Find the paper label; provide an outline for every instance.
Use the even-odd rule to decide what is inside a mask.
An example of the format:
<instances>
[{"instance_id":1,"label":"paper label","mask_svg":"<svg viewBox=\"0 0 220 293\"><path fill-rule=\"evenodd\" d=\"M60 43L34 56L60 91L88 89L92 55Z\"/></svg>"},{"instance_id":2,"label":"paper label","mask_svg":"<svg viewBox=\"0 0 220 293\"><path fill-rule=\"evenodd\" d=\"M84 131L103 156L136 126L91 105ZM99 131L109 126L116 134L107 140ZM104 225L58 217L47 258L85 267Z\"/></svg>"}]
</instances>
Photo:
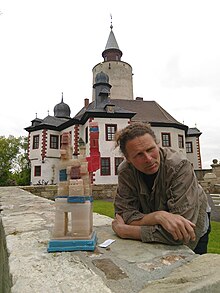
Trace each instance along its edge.
<instances>
[{"instance_id":1,"label":"paper label","mask_svg":"<svg viewBox=\"0 0 220 293\"><path fill-rule=\"evenodd\" d=\"M107 239L107 240L100 244L99 243L99 247L105 248L112 244L115 240L111 239Z\"/></svg>"}]
</instances>

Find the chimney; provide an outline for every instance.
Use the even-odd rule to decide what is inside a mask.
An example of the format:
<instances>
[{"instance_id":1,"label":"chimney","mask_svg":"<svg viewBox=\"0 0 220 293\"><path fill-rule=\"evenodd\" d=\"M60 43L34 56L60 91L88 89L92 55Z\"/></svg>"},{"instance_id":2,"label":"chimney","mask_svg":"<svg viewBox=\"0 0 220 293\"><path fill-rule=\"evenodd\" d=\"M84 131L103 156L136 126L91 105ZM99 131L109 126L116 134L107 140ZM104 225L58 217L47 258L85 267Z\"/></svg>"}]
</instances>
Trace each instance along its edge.
<instances>
[{"instance_id":1,"label":"chimney","mask_svg":"<svg viewBox=\"0 0 220 293\"><path fill-rule=\"evenodd\" d=\"M89 100L90 99L86 98L84 100L84 107L87 108L89 104Z\"/></svg>"},{"instance_id":2,"label":"chimney","mask_svg":"<svg viewBox=\"0 0 220 293\"><path fill-rule=\"evenodd\" d=\"M136 100L139 101L143 101L143 97L136 97Z\"/></svg>"}]
</instances>

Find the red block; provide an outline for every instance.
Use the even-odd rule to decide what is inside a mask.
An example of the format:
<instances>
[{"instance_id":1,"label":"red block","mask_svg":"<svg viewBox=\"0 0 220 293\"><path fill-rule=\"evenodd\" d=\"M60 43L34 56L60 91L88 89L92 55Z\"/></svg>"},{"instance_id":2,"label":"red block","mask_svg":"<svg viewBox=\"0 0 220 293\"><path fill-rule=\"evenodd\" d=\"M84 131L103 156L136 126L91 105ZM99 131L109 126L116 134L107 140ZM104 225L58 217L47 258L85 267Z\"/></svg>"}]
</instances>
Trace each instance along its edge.
<instances>
[{"instance_id":1,"label":"red block","mask_svg":"<svg viewBox=\"0 0 220 293\"><path fill-rule=\"evenodd\" d=\"M100 167L100 155L94 155L96 156L91 156L86 158L88 162L88 170L89 172L93 172L97 171Z\"/></svg>"}]
</instances>

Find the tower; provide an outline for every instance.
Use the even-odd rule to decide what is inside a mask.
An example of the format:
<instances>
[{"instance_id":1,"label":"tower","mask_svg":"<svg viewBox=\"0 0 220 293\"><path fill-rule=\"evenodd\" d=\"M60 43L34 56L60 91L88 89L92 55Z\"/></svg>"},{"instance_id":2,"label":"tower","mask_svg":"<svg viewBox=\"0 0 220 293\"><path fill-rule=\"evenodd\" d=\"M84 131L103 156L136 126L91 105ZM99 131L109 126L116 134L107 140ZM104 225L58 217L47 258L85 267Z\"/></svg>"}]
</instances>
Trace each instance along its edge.
<instances>
[{"instance_id":1,"label":"tower","mask_svg":"<svg viewBox=\"0 0 220 293\"><path fill-rule=\"evenodd\" d=\"M112 86L111 91L110 99L116 99L133 100L133 78L132 69L131 65L121 60L123 54L119 47L114 34L113 29L112 23L111 22L110 32L105 49L102 53L102 57L104 58L104 61L99 63L93 67L93 84L96 84L95 78L98 73L103 72L109 76L109 83ZM93 88L92 100L95 101L95 91Z\"/></svg>"}]
</instances>

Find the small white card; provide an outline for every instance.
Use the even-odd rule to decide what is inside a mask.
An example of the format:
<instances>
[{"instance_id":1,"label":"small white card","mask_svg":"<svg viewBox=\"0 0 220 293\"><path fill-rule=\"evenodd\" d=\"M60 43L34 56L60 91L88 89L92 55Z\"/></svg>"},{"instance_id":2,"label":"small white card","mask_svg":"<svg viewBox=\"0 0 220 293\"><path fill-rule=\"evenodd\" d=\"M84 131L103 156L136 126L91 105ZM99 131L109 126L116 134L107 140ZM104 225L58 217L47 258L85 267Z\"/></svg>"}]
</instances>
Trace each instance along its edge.
<instances>
[{"instance_id":1,"label":"small white card","mask_svg":"<svg viewBox=\"0 0 220 293\"><path fill-rule=\"evenodd\" d=\"M112 244L115 240L112 239L108 239L102 243L98 245L100 247L105 248Z\"/></svg>"}]
</instances>

